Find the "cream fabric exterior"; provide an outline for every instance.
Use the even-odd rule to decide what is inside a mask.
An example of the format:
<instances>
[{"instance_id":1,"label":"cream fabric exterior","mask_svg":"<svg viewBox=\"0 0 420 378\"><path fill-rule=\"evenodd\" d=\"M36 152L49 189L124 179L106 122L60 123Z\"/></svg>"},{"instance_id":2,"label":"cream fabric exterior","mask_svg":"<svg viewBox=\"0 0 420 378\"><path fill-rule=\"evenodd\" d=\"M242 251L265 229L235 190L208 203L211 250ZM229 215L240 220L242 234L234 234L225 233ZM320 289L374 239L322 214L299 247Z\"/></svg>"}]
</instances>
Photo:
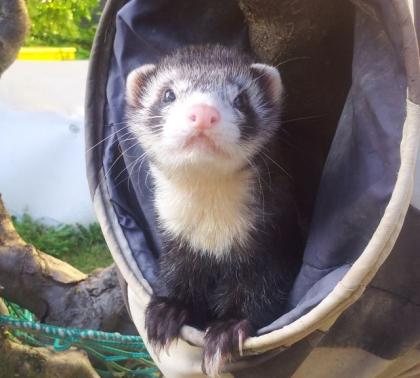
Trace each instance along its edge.
<instances>
[{"instance_id":1,"label":"cream fabric exterior","mask_svg":"<svg viewBox=\"0 0 420 378\"><path fill-rule=\"evenodd\" d=\"M181 339L171 345L167 352L163 351L157 357L147 340L146 333L144 326L144 309L146 305L144 298L140 298L128 287L127 291L129 306L131 311L131 315L137 329L141 335L149 352L158 365L160 370L169 378L198 378L205 377L201 369L202 353L202 349L191 345ZM221 374L219 378L226 378L233 377L231 374Z\"/></svg>"}]
</instances>

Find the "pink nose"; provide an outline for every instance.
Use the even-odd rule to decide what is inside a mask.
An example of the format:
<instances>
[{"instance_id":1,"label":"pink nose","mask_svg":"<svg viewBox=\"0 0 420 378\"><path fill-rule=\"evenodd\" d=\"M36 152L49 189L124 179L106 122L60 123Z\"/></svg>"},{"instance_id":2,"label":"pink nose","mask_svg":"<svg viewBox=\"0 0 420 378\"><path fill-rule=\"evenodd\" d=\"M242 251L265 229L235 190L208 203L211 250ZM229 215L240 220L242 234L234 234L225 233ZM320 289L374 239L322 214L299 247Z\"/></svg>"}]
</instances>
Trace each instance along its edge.
<instances>
[{"instance_id":1,"label":"pink nose","mask_svg":"<svg viewBox=\"0 0 420 378\"><path fill-rule=\"evenodd\" d=\"M217 125L220 120L220 115L217 109L211 106L203 104L197 104L189 108L187 112L187 118L190 122L193 127L199 129L207 129Z\"/></svg>"}]
</instances>

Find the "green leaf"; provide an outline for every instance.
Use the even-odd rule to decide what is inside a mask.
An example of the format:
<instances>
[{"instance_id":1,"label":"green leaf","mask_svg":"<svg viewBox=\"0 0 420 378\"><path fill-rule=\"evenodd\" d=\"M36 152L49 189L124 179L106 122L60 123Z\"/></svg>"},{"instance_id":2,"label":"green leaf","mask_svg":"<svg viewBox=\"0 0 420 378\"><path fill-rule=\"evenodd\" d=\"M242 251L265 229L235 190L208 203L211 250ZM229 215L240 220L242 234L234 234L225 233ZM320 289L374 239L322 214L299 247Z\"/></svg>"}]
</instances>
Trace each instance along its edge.
<instances>
[{"instance_id":1,"label":"green leaf","mask_svg":"<svg viewBox=\"0 0 420 378\"><path fill-rule=\"evenodd\" d=\"M100 14L99 4L99 0L28 0L27 3L32 25L30 34L26 41L26 46L49 46L53 47L68 46L72 46L76 47L78 52L77 58L87 58L91 48Z\"/></svg>"}]
</instances>

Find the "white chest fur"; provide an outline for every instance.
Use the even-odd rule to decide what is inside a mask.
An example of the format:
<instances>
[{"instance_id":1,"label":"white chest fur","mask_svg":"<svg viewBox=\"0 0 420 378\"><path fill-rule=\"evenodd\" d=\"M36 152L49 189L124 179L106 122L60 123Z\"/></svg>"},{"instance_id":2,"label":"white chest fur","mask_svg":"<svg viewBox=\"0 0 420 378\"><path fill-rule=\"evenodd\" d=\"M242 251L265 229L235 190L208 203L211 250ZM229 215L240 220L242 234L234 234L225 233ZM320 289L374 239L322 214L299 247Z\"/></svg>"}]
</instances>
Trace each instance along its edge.
<instances>
[{"instance_id":1,"label":"white chest fur","mask_svg":"<svg viewBox=\"0 0 420 378\"><path fill-rule=\"evenodd\" d=\"M171 236L180 238L184 242L188 244L193 251L199 251L220 257L229 252L234 244L245 245L249 239L249 233L255 221L250 208L252 201L252 186L253 178L250 172L240 172L235 175L213 178L200 177L194 176L168 180L158 169L151 169L155 180L155 203L160 224Z\"/></svg>"}]
</instances>

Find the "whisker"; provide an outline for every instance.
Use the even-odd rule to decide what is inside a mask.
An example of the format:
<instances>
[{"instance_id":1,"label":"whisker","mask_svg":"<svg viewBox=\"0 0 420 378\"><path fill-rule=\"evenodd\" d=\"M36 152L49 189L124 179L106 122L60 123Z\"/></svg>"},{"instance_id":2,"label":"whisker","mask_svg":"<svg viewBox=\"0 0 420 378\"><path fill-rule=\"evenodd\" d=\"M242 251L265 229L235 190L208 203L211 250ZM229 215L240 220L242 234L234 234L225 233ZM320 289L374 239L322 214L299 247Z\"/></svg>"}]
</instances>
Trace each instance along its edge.
<instances>
[{"instance_id":1,"label":"whisker","mask_svg":"<svg viewBox=\"0 0 420 378\"><path fill-rule=\"evenodd\" d=\"M108 136L104 138L93 146L89 148L86 152L90 152L91 150L95 148L108 139L112 137L122 130L123 130L129 127L128 125L127 127L125 127L112 133ZM128 132L123 134L123 136L124 136L131 132L132 131L128 131Z\"/></svg>"},{"instance_id":2,"label":"whisker","mask_svg":"<svg viewBox=\"0 0 420 378\"><path fill-rule=\"evenodd\" d=\"M158 116L149 116L145 117L145 119L153 119L160 118L164 118L164 116L160 115L156 115ZM143 118L144 120L144 117L142 117Z\"/></svg>"},{"instance_id":3,"label":"whisker","mask_svg":"<svg viewBox=\"0 0 420 378\"><path fill-rule=\"evenodd\" d=\"M131 137L133 138L128 138L124 140L119 141L120 145L122 143L130 142L128 141L134 140L138 140L138 138L136 137ZM132 155L124 153L126 154L125 155L125 156L130 157L135 157L138 155ZM128 150L124 151L125 153L127 151Z\"/></svg>"},{"instance_id":4,"label":"whisker","mask_svg":"<svg viewBox=\"0 0 420 378\"><path fill-rule=\"evenodd\" d=\"M264 181L261 176L261 174L257 166L255 166L250 159L246 157L246 159L252 170L256 173L256 177L258 181L259 190L261 198L262 204L262 216L263 224L265 224L265 217L266 213L265 208L265 197L263 187L261 180Z\"/></svg>"},{"instance_id":5,"label":"whisker","mask_svg":"<svg viewBox=\"0 0 420 378\"><path fill-rule=\"evenodd\" d=\"M123 157L125 152L127 152L133 148L133 147L138 146L138 143L134 143L134 144L120 154L109 168L105 174L104 177L105 180L107 178L112 169L119 160Z\"/></svg>"},{"instance_id":6,"label":"whisker","mask_svg":"<svg viewBox=\"0 0 420 378\"><path fill-rule=\"evenodd\" d=\"M261 149L261 153L265 156L274 164L280 169L293 181L293 179L291 175L286 171L288 170L286 170L274 160L262 150Z\"/></svg>"},{"instance_id":7,"label":"whisker","mask_svg":"<svg viewBox=\"0 0 420 378\"><path fill-rule=\"evenodd\" d=\"M276 68L280 67L282 65L298 60L308 60L312 58L308 56L303 56L301 57L296 57L287 59L279 63L274 66ZM279 55L274 59L275 62L278 58L279 60L280 55Z\"/></svg>"},{"instance_id":8,"label":"whisker","mask_svg":"<svg viewBox=\"0 0 420 378\"><path fill-rule=\"evenodd\" d=\"M285 120L281 122L283 124L300 121L303 120L308 120L317 119L325 117L325 115L316 115L312 116L307 116L291 119Z\"/></svg>"},{"instance_id":9,"label":"whisker","mask_svg":"<svg viewBox=\"0 0 420 378\"><path fill-rule=\"evenodd\" d=\"M150 175L150 170L148 170L146 174L145 183L146 187L150 192L151 190L151 189L149 185L148 184L148 179Z\"/></svg>"},{"instance_id":10,"label":"whisker","mask_svg":"<svg viewBox=\"0 0 420 378\"><path fill-rule=\"evenodd\" d=\"M128 119L124 119L119 122L113 122L109 123L109 126L114 126L130 122L132 119L130 118L126 118ZM153 116L142 115L141 118L142 119L144 120L160 118L164 118L165 117L161 115Z\"/></svg>"},{"instance_id":11,"label":"whisker","mask_svg":"<svg viewBox=\"0 0 420 378\"><path fill-rule=\"evenodd\" d=\"M134 167L137 162L144 157L146 153L144 153L139 156L132 162L127 165L114 179L115 179L115 181L125 172L129 173L128 174L128 178L132 177L129 171L130 167Z\"/></svg>"},{"instance_id":12,"label":"whisker","mask_svg":"<svg viewBox=\"0 0 420 378\"><path fill-rule=\"evenodd\" d=\"M115 126L118 126L122 124L126 124L131 120L127 119L125 120L123 120L119 122L112 122L107 125L107 127L111 127L111 128Z\"/></svg>"},{"instance_id":13,"label":"whisker","mask_svg":"<svg viewBox=\"0 0 420 378\"><path fill-rule=\"evenodd\" d=\"M264 156L259 156L263 162L267 171L269 180L269 182L268 186L271 191L272 188L272 181L271 172L268 165L267 164L267 163L263 157Z\"/></svg>"},{"instance_id":14,"label":"whisker","mask_svg":"<svg viewBox=\"0 0 420 378\"><path fill-rule=\"evenodd\" d=\"M147 155L145 155L143 159L141 161L139 167L137 171L137 183L139 184L137 184L140 188L140 175L143 164L146 159ZM147 152L144 153L147 154Z\"/></svg>"}]
</instances>

